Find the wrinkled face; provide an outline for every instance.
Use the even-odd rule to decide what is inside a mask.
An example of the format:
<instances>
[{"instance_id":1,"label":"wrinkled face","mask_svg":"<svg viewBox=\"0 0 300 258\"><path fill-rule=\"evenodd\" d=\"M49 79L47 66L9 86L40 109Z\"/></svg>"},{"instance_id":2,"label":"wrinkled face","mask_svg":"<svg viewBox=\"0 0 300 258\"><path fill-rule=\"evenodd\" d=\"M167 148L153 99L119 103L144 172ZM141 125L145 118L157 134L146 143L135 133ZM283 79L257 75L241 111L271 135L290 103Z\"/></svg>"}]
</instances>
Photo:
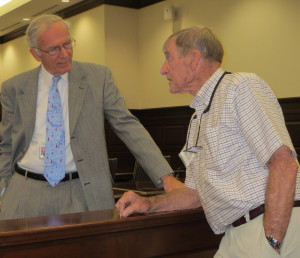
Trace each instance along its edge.
<instances>
[{"instance_id":1,"label":"wrinkled face","mask_svg":"<svg viewBox=\"0 0 300 258\"><path fill-rule=\"evenodd\" d=\"M161 74L166 76L169 82L170 92L173 93L184 93L189 92L190 72L189 59L188 55L184 56L180 53L175 43L176 38L171 38L166 45L165 50L165 60L162 66L161 70Z\"/></svg>"},{"instance_id":2,"label":"wrinkled face","mask_svg":"<svg viewBox=\"0 0 300 258\"><path fill-rule=\"evenodd\" d=\"M39 49L46 51L54 47L61 47L61 51L56 55L52 56L45 52L41 51L36 52L36 49L31 48L30 51L36 60L42 63L46 70L53 75L56 76L62 75L67 72L71 70L72 61L73 49L66 50L63 46L66 42L68 42L71 38L67 29L65 25L60 22L56 22L48 29L40 33L37 38L37 44Z\"/></svg>"}]
</instances>

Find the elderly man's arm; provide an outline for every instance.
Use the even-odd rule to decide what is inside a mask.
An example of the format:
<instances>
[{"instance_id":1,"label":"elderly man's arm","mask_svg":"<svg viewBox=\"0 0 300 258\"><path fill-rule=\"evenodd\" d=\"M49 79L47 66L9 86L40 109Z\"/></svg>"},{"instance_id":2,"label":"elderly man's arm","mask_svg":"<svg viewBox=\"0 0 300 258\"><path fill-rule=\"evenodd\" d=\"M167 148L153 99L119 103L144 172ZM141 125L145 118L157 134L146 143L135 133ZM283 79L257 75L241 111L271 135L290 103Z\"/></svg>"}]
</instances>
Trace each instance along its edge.
<instances>
[{"instance_id":1,"label":"elderly man's arm","mask_svg":"<svg viewBox=\"0 0 300 258\"><path fill-rule=\"evenodd\" d=\"M181 181L177 180L174 176L168 175L162 178L163 186L165 191L168 192L184 187L184 185Z\"/></svg>"},{"instance_id":2,"label":"elderly man's arm","mask_svg":"<svg viewBox=\"0 0 300 258\"><path fill-rule=\"evenodd\" d=\"M266 194L266 200L265 202L266 208L264 216L264 228L266 236L271 236L280 242L282 242L286 233L290 219L294 201L296 182L296 178L298 169L298 165L290 149L284 145L277 149L271 157L268 164L269 172Z\"/></svg>"},{"instance_id":3,"label":"elderly man's arm","mask_svg":"<svg viewBox=\"0 0 300 258\"><path fill-rule=\"evenodd\" d=\"M199 196L197 190L193 189L184 186L177 189L167 193L151 197L142 197L132 192L128 192L123 195L121 199L117 202L116 207L119 211L121 217L126 217L134 213L146 213L163 211L167 211L196 208L201 206Z\"/></svg>"}]
</instances>

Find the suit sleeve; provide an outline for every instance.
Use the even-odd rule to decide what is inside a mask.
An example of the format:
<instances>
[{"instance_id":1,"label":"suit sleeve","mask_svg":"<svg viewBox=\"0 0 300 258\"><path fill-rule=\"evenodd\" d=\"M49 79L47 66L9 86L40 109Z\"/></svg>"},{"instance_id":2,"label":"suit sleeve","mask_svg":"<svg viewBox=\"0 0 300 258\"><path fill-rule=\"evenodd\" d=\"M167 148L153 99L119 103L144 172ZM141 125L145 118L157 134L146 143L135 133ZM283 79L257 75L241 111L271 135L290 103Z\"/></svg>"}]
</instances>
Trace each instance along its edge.
<instances>
[{"instance_id":1,"label":"suit sleeve","mask_svg":"<svg viewBox=\"0 0 300 258\"><path fill-rule=\"evenodd\" d=\"M104 110L106 119L107 119L115 132L125 144L141 165L152 180L157 186L161 186L161 177L162 177L173 172L171 167L163 156L160 150L147 131L141 124L138 119L129 112L125 105L124 99L120 95L116 85L113 80L110 70L106 68L104 87Z\"/></svg>"},{"instance_id":2,"label":"suit sleeve","mask_svg":"<svg viewBox=\"0 0 300 258\"><path fill-rule=\"evenodd\" d=\"M7 94L6 84L4 82L1 89L1 99L2 115L2 119L0 125L0 178L9 178L12 174L11 175L12 153L12 131L13 125L14 107L14 103L16 102L9 98L9 94Z\"/></svg>"}]
</instances>

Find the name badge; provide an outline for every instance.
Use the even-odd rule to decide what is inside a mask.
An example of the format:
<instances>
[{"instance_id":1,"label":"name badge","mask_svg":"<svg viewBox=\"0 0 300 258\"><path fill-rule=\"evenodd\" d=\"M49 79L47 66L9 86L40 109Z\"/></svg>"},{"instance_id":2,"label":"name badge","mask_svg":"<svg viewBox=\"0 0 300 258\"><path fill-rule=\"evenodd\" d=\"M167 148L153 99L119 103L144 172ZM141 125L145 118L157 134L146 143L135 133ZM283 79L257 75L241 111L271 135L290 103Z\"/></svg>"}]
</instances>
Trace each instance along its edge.
<instances>
[{"instance_id":1,"label":"name badge","mask_svg":"<svg viewBox=\"0 0 300 258\"><path fill-rule=\"evenodd\" d=\"M181 159L186 168L189 166L195 156L196 156L196 152L190 152L185 150L185 145L183 149L179 154L179 156Z\"/></svg>"},{"instance_id":2,"label":"name badge","mask_svg":"<svg viewBox=\"0 0 300 258\"><path fill-rule=\"evenodd\" d=\"M45 143L40 143L39 146L39 159L44 159L45 157Z\"/></svg>"}]
</instances>

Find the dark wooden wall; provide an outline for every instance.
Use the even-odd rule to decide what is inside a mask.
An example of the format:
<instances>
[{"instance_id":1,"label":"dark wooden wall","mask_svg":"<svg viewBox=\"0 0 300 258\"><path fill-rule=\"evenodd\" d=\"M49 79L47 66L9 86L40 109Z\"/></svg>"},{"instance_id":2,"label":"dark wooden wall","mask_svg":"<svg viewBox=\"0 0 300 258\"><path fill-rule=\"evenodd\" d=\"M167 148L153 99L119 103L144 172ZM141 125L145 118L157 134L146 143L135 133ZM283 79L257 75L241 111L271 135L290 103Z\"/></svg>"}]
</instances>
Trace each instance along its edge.
<instances>
[{"instance_id":1,"label":"dark wooden wall","mask_svg":"<svg viewBox=\"0 0 300 258\"><path fill-rule=\"evenodd\" d=\"M190 118L194 110L187 106L182 106L178 107L158 108L149 109L131 110L131 111L140 121L148 131L164 155L171 155L171 164L173 169L180 170L184 169L184 166L178 156L178 154L182 148L185 142L187 130ZM115 134L108 124L106 124L107 147L110 159L114 157L118 158L118 167L117 172L132 172L135 160L127 148L119 138Z\"/></svg>"},{"instance_id":2,"label":"dark wooden wall","mask_svg":"<svg viewBox=\"0 0 300 258\"><path fill-rule=\"evenodd\" d=\"M193 111L189 106L180 106L178 107L172 107L134 110L130 110L141 122L149 132L161 150L164 155L171 155L171 165L173 169L185 169L178 155L182 148L185 142L188 124ZM287 127L292 139L294 145L298 154L300 154L300 97L293 98L282 98L278 100L283 110ZM118 157L118 167L117 172L121 173L133 171L134 162L134 158L123 143L121 142L107 124L107 141L109 157Z\"/></svg>"},{"instance_id":3,"label":"dark wooden wall","mask_svg":"<svg viewBox=\"0 0 300 258\"><path fill-rule=\"evenodd\" d=\"M283 98L279 99L279 102L282 108L284 115L286 123L287 128L289 132L293 143L295 148L298 155L298 159L299 161L300 147L300 97L296 97L292 98Z\"/></svg>"}]
</instances>

